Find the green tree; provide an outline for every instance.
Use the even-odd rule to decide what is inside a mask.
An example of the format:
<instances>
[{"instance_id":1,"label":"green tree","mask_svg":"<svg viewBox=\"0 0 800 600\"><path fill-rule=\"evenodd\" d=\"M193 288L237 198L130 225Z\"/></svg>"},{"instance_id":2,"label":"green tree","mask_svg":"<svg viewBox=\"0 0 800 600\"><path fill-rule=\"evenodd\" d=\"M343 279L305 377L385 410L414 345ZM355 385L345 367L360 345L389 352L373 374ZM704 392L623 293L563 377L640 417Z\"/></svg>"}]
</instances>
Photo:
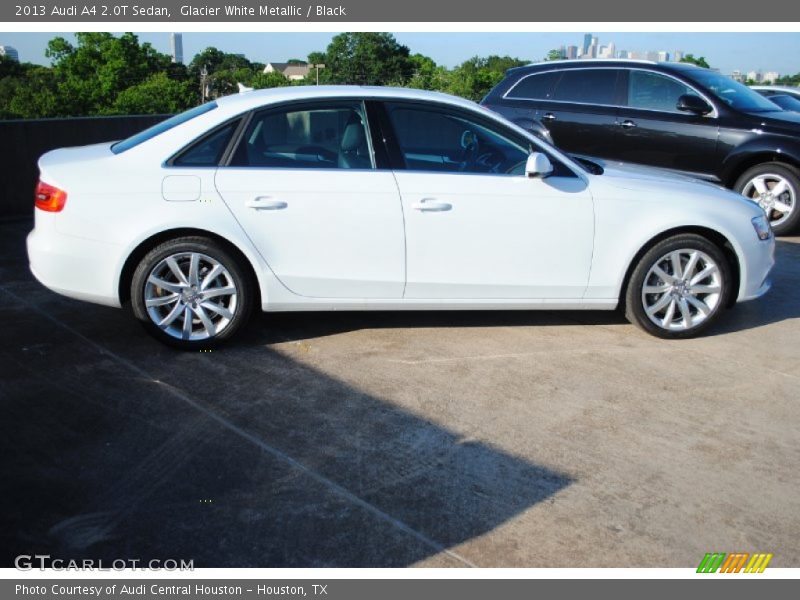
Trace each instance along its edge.
<instances>
[{"instance_id":1,"label":"green tree","mask_svg":"<svg viewBox=\"0 0 800 600\"><path fill-rule=\"evenodd\" d=\"M361 32L337 34L328 46L323 56L319 53L312 53L308 59L313 63L323 62L327 67L320 72L320 81L328 83L367 85L385 85L389 84L402 85L410 80L414 71L414 64L410 59L410 53L408 47L399 44L391 33Z\"/></svg>"},{"instance_id":2,"label":"green tree","mask_svg":"<svg viewBox=\"0 0 800 600\"><path fill-rule=\"evenodd\" d=\"M76 33L77 47L59 36L49 42L46 54L52 60L54 73L66 114L77 115L99 114L113 106L117 95L128 88L138 85L158 71L174 72L169 56L159 53L148 43L139 44L138 37L131 33L125 33L118 37L106 32Z\"/></svg>"},{"instance_id":3,"label":"green tree","mask_svg":"<svg viewBox=\"0 0 800 600\"><path fill-rule=\"evenodd\" d=\"M779 78L775 80L775 85L796 86L800 86L800 73L793 75L786 75Z\"/></svg>"},{"instance_id":4,"label":"green tree","mask_svg":"<svg viewBox=\"0 0 800 600\"><path fill-rule=\"evenodd\" d=\"M277 72L265 73L261 72L256 74L248 85L256 89L263 89L268 88L289 86L293 83L283 75Z\"/></svg>"},{"instance_id":5,"label":"green tree","mask_svg":"<svg viewBox=\"0 0 800 600\"><path fill-rule=\"evenodd\" d=\"M551 49L543 60L548 61L562 60L564 57L560 49Z\"/></svg>"},{"instance_id":6,"label":"green tree","mask_svg":"<svg viewBox=\"0 0 800 600\"><path fill-rule=\"evenodd\" d=\"M48 68L39 66L28 70L23 78L5 78L1 81L9 84L3 86L7 91L0 92L0 99L5 93L10 92L10 98L0 100L6 110L0 110L12 118L39 118L63 116L67 116L71 113L66 111L58 90L56 78L52 70Z\"/></svg>"},{"instance_id":7,"label":"green tree","mask_svg":"<svg viewBox=\"0 0 800 600\"><path fill-rule=\"evenodd\" d=\"M524 65L530 62L507 56L493 56L486 57L474 57L464 62L453 70L450 77L450 82L446 91L452 94L477 101L484 97L489 91L503 79L508 69Z\"/></svg>"},{"instance_id":8,"label":"green tree","mask_svg":"<svg viewBox=\"0 0 800 600\"><path fill-rule=\"evenodd\" d=\"M450 73L445 67L437 65L434 60L421 54L413 54L410 59L414 66L413 74L407 85L412 88L427 90L442 91L447 89L450 84Z\"/></svg>"},{"instance_id":9,"label":"green tree","mask_svg":"<svg viewBox=\"0 0 800 600\"><path fill-rule=\"evenodd\" d=\"M710 68L709 64L704 57L696 57L690 53L681 58L680 62L685 63L689 63L705 68Z\"/></svg>"},{"instance_id":10,"label":"green tree","mask_svg":"<svg viewBox=\"0 0 800 600\"><path fill-rule=\"evenodd\" d=\"M110 114L168 114L181 112L191 107L197 103L197 93L193 84L188 81L177 81L168 77L166 73L161 72L152 75L144 81L128 88L117 95L113 105L106 111Z\"/></svg>"}]
</instances>

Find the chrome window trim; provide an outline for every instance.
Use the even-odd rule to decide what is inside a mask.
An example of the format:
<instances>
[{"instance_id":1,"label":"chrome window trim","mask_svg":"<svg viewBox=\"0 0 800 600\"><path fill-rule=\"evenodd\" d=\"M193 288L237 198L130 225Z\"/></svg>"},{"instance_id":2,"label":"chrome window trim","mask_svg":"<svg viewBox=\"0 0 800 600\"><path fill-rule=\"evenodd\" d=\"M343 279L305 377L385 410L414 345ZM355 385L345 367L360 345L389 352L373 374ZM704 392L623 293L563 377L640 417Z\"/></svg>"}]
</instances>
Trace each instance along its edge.
<instances>
[{"instance_id":1,"label":"chrome window trim","mask_svg":"<svg viewBox=\"0 0 800 600\"><path fill-rule=\"evenodd\" d=\"M539 102L553 102L553 103L628 109L652 112L663 114L680 115L685 113L635 107L627 105L592 103L547 99L549 98L508 97L518 84L527 78L554 72L562 71L562 69L555 68L528 74L521 78L503 94L503 100L517 100ZM615 69L631 71L642 71L666 77L675 81L689 88L697 95L705 100L713 108L712 112L702 117L717 119L719 114L715 103L711 101L707 95L699 91L692 85L685 82L670 74L647 68L618 65L611 67L591 66L567 69L572 71Z\"/></svg>"}]
</instances>

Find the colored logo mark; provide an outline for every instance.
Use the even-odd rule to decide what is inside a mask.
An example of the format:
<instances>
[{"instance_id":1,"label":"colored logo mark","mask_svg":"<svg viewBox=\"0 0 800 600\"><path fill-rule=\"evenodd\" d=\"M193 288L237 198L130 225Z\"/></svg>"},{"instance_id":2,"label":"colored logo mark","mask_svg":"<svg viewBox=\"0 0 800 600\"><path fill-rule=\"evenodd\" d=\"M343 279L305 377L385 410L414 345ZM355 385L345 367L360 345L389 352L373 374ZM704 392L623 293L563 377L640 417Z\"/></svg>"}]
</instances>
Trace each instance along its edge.
<instances>
[{"instance_id":1,"label":"colored logo mark","mask_svg":"<svg viewBox=\"0 0 800 600\"><path fill-rule=\"evenodd\" d=\"M741 572L746 573L763 573L769 563L773 557L773 553L757 553L753 554L745 553L706 553L699 565L696 572L699 573L737 573Z\"/></svg>"}]
</instances>

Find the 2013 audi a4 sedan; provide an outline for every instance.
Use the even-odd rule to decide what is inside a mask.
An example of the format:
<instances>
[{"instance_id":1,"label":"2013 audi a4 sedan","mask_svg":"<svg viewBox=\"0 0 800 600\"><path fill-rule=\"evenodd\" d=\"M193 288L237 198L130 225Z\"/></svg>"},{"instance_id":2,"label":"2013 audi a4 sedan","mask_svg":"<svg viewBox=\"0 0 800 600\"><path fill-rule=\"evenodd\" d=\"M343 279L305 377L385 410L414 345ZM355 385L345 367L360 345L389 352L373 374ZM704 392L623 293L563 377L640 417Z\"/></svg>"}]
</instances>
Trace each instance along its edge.
<instances>
[{"instance_id":1,"label":"2013 audi a4 sedan","mask_svg":"<svg viewBox=\"0 0 800 600\"><path fill-rule=\"evenodd\" d=\"M201 348L235 335L256 306L266 311L453 309L614 309L621 305L630 320L652 334L666 338L690 337L710 326L729 305L761 296L770 288L768 274L773 263L774 238L762 208L719 186L646 170L579 163L519 127L469 101L437 93L405 89L345 87L284 87L227 96L182 113L123 141L51 151L39 159L40 179L35 196L35 226L27 241L32 273L47 287L66 296L111 306L131 305L134 315L160 340L184 348Z\"/></svg>"}]
</instances>

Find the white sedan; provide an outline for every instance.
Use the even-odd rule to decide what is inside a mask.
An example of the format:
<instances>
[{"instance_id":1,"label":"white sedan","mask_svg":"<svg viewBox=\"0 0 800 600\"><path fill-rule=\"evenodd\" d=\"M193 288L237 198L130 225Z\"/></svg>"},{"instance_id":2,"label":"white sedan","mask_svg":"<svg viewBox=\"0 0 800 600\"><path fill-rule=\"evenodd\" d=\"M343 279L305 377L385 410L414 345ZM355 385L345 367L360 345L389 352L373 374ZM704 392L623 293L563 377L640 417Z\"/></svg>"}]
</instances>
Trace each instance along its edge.
<instances>
[{"instance_id":1,"label":"white sedan","mask_svg":"<svg viewBox=\"0 0 800 600\"><path fill-rule=\"evenodd\" d=\"M180 114L121 142L55 150L40 158L34 229L28 237L29 262L36 279L59 294L115 307L130 303L134 313L158 339L181 347L200 348L233 336L256 306L266 311L465 309L613 309L622 305L629 319L650 333L665 338L690 337L708 327L733 303L757 298L769 290L768 274L773 263L774 239L763 211L756 205L720 187L631 167L581 164L477 104L446 95L405 89L350 87L292 87L227 96Z\"/></svg>"}]
</instances>

